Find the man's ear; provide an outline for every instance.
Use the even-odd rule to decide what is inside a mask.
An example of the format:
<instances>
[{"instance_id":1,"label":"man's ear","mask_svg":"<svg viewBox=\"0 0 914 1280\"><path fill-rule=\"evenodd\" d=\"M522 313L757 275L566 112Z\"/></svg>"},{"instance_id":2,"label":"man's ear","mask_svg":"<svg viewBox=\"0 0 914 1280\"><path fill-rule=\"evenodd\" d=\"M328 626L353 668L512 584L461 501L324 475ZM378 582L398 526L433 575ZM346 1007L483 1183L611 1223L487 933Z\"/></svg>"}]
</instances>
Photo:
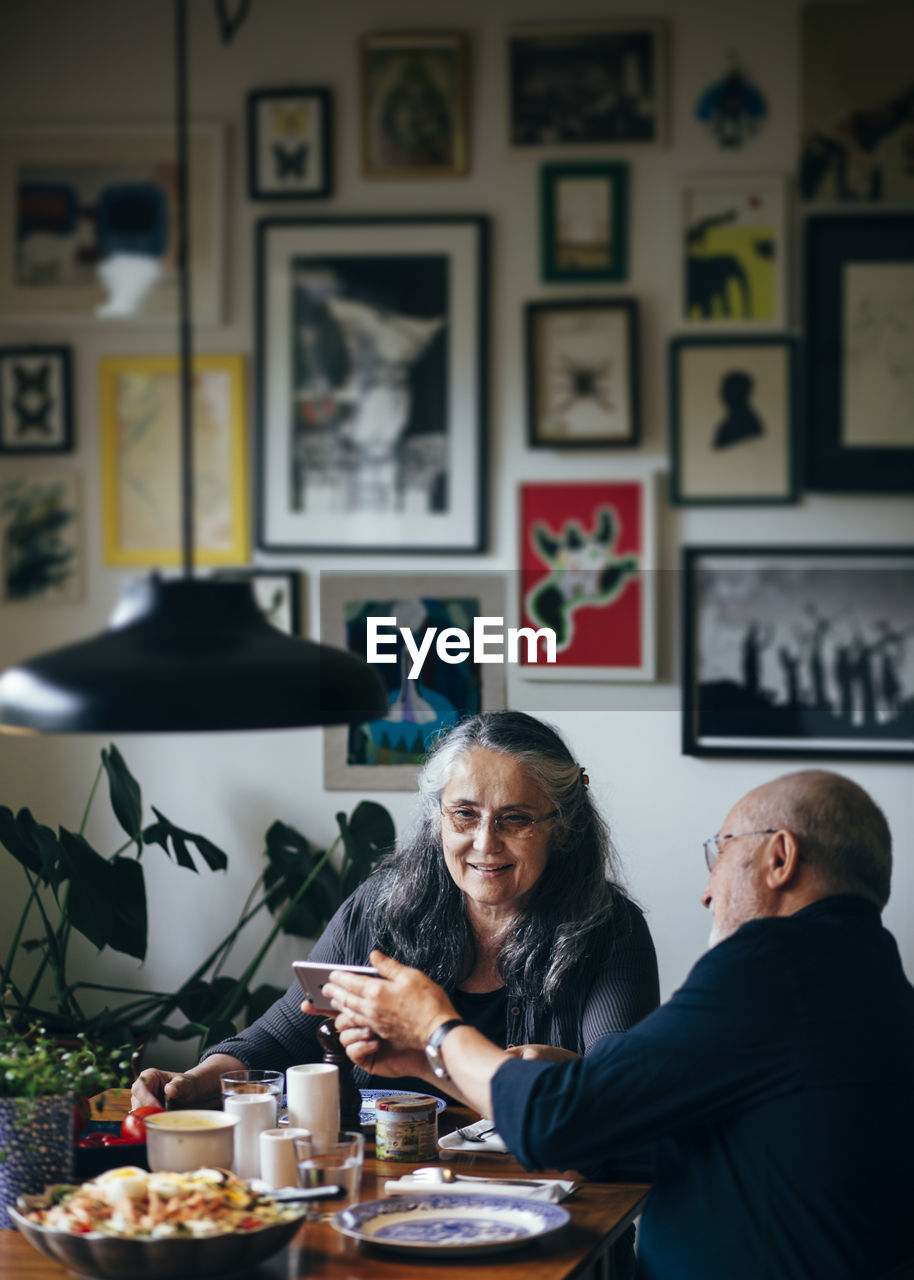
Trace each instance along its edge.
<instances>
[{"instance_id":1,"label":"man's ear","mask_svg":"<svg viewBox=\"0 0 914 1280\"><path fill-rule=\"evenodd\" d=\"M775 891L782 890L792 887L798 872L800 859L798 841L792 832L782 828L772 835L765 853L766 865L766 882L769 888Z\"/></svg>"}]
</instances>

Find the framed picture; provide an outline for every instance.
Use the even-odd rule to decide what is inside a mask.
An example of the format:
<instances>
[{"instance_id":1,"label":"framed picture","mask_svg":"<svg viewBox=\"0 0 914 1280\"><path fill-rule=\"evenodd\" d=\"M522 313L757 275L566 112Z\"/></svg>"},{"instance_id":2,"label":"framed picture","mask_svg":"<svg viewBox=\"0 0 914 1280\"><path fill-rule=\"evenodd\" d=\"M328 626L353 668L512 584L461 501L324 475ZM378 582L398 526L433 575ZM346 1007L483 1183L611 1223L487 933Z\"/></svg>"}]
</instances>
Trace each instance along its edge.
<instances>
[{"instance_id":1,"label":"framed picture","mask_svg":"<svg viewBox=\"0 0 914 1280\"><path fill-rule=\"evenodd\" d=\"M132 357L104 358L100 363L102 459L103 544L105 563L128 566L164 566L181 564L181 498L178 358L174 357ZM195 553L199 565L235 564L249 554L248 458L246 438L243 357L236 355L199 355L194 358L193 411Z\"/></svg>"},{"instance_id":2,"label":"framed picture","mask_svg":"<svg viewBox=\"0 0 914 1280\"><path fill-rule=\"evenodd\" d=\"M786 181L779 176L758 177L728 175L687 179L682 190L682 320L690 324L725 326L784 326L787 322L786 287Z\"/></svg>"},{"instance_id":3,"label":"framed picture","mask_svg":"<svg viewBox=\"0 0 914 1280\"><path fill-rule=\"evenodd\" d=\"M914 168L909 160L914 149L914 121L910 49L914 46L914 11L909 4L878 0L870 4L814 3L801 8L800 81L801 145L799 181L802 198L809 201L914 201Z\"/></svg>"},{"instance_id":4,"label":"framed picture","mask_svg":"<svg viewBox=\"0 0 914 1280\"><path fill-rule=\"evenodd\" d=\"M67 346L27 346L22 347L0 347L0 453L14 454L37 453L64 453L73 449L71 349Z\"/></svg>"},{"instance_id":5,"label":"framed picture","mask_svg":"<svg viewBox=\"0 0 914 1280\"><path fill-rule=\"evenodd\" d=\"M539 639L534 662L522 648L520 669L523 677L556 680L652 680L655 672L655 605L656 589L654 483L652 476L607 482L530 483L520 486L520 626L551 630L555 636L555 661L550 663L547 639Z\"/></svg>"},{"instance_id":6,"label":"framed picture","mask_svg":"<svg viewBox=\"0 0 914 1280\"><path fill-rule=\"evenodd\" d=\"M474 552L483 548L485 502L483 455L487 407L488 219L446 216L264 220L258 227L258 321L257 330L259 493L258 534L260 546L273 550Z\"/></svg>"},{"instance_id":7,"label":"framed picture","mask_svg":"<svg viewBox=\"0 0 914 1280\"><path fill-rule=\"evenodd\" d=\"M469 715L505 707L505 666L492 659L476 662L472 652L442 658L442 648L427 635L472 634L476 617L496 621L505 617L505 591L503 574L438 571L434 573L321 574L321 641L350 650L371 661L388 687L389 710L385 718L352 726L324 729L324 784L327 789L413 790L420 766L438 734ZM421 660L414 655L427 643L427 655ZM413 650L408 647L404 631L411 634Z\"/></svg>"},{"instance_id":8,"label":"framed picture","mask_svg":"<svg viewBox=\"0 0 914 1280\"><path fill-rule=\"evenodd\" d=\"M622 281L627 277L627 166L620 163L562 163L543 165L541 172L541 276L545 282Z\"/></svg>"},{"instance_id":9,"label":"framed picture","mask_svg":"<svg viewBox=\"0 0 914 1280\"><path fill-rule=\"evenodd\" d=\"M73 473L24 472L14 473L4 470L0 480L0 602L3 606L35 602L70 604L80 601L84 593L84 563L80 477Z\"/></svg>"},{"instance_id":10,"label":"framed picture","mask_svg":"<svg viewBox=\"0 0 914 1280\"><path fill-rule=\"evenodd\" d=\"M639 438L638 357L637 302L633 299L586 299L529 302L525 307L528 444L562 448L633 445Z\"/></svg>"},{"instance_id":11,"label":"framed picture","mask_svg":"<svg viewBox=\"0 0 914 1280\"><path fill-rule=\"evenodd\" d=\"M8 248L0 257L0 313L23 319L61 320L91 318L173 321L177 313L176 176L173 130L167 127L113 126L75 129L46 127L0 133L0 243ZM189 130L189 222L194 320L201 324L216 324L222 319L223 242L223 134L218 126L199 126Z\"/></svg>"},{"instance_id":12,"label":"framed picture","mask_svg":"<svg viewBox=\"0 0 914 1280\"><path fill-rule=\"evenodd\" d=\"M363 171L366 177L411 178L460 176L468 171L469 136L467 94L467 38L459 33L443 33L367 35L360 39L360 70Z\"/></svg>"},{"instance_id":13,"label":"framed picture","mask_svg":"<svg viewBox=\"0 0 914 1280\"><path fill-rule=\"evenodd\" d=\"M794 503L797 497L797 401L796 344L790 337L773 335L753 337L679 338L670 343L669 387L670 391L671 499L679 505Z\"/></svg>"},{"instance_id":14,"label":"framed picture","mask_svg":"<svg viewBox=\"0 0 914 1280\"><path fill-rule=\"evenodd\" d=\"M806 484L809 489L834 491L911 492L914 487L914 213L813 216L806 223L806 335L807 431Z\"/></svg>"},{"instance_id":15,"label":"framed picture","mask_svg":"<svg viewBox=\"0 0 914 1280\"><path fill-rule=\"evenodd\" d=\"M509 144L516 147L592 146L599 144L646 147L665 143L667 82L664 24L642 20L518 27L510 30L507 40L507 73Z\"/></svg>"},{"instance_id":16,"label":"framed picture","mask_svg":"<svg viewBox=\"0 0 914 1280\"><path fill-rule=\"evenodd\" d=\"M330 196L332 188L332 102L330 89L314 87L261 89L248 94L248 195L251 200L299 200Z\"/></svg>"},{"instance_id":17,"label":"framed picture","mask_svg":"<svg viewBox=\"0 0 914 1280\"><path fill-rule=\"evenodd\" d=\"M292 636L302 636L301 575L294 571L238 567L214 570L214 577L228 580L249 582L256 602L267 621L278 629Z\"/></svg>"},{"instance_id":18,"label":"framed picture","mask_svg":"<svg viewBox=\"0 0 914 1280\"><path fill-rule=\"evenodd\" d=\"M914 547L702 547L683 548L683 752L692 755L889 759L911 759L914 754Z\"/></svg>"}]
</instances>

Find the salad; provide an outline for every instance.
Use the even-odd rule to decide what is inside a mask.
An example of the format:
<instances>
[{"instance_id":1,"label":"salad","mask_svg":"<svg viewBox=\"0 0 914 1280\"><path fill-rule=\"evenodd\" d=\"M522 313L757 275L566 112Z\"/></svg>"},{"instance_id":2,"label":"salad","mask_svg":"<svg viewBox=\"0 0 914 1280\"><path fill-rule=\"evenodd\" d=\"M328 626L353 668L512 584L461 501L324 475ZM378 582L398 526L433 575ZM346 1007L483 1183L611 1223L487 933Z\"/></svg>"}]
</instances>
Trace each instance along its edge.
<instances>
[{"instance_id":1,"label":"salad","mask_svg":"<svg viewBox=\"0 0 914 1280\"><path fill-rule=\"evenodd\" d=\"M154 1239L166 1237L201 1237L236 1232L250 1232L301 1216L301 1208L294 1205L280 1206L272 1197L253 1191L248 1183L223 1169L203 1168L188 1173L148 1172L132 1165L110 1170L80 1185L55 1188L47 1207L31 1210L24 1216L40 1226L81 1235L96 1233L128 1239Z\"/></svg>"}]
</instances>

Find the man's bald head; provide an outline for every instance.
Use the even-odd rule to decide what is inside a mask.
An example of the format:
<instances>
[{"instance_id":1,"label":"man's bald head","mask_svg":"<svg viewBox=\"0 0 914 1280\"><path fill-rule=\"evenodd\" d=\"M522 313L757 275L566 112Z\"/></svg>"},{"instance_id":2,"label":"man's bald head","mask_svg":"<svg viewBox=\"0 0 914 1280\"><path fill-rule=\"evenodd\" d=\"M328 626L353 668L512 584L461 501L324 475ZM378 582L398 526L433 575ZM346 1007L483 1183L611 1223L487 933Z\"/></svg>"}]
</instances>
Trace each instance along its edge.
<instances>
[{"instance_id":1,"label":"man's bald head","mask_svg":"<svg viewBox=\"0 0 914 1280\"><path fill-rule=\"evenodd\" d=\"M862 788L844 776L826 770L804 770L782 776L753 790L739 804L740 811L757 829L786 828L797 838L802 856L818 874L829 892L857 894L868 898L882 909L889 899L892 867L891 836L884 814Z\"/></svg>"}]
</instances>

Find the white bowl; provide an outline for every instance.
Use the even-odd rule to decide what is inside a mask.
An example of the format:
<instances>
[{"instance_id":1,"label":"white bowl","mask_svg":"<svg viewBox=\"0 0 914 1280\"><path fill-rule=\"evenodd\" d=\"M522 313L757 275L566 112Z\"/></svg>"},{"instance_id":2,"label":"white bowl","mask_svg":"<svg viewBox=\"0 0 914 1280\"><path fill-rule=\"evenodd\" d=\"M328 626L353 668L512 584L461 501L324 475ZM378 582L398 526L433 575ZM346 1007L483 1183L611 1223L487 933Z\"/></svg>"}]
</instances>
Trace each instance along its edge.
<instances>
[{"instance_id":1,"label":"white bowl","mask_svg":"<svg viewBox=\"0 0 914 1280\"><path fill-rule=\"evenodd\" d=\"M234 1129L240 1117L220 1111L187 1109L168 1111L145 1117L148 1167L152 1171L185 1172L203 1167L232 1169L234 1157Z\"/></svg>"}]
</instances>

